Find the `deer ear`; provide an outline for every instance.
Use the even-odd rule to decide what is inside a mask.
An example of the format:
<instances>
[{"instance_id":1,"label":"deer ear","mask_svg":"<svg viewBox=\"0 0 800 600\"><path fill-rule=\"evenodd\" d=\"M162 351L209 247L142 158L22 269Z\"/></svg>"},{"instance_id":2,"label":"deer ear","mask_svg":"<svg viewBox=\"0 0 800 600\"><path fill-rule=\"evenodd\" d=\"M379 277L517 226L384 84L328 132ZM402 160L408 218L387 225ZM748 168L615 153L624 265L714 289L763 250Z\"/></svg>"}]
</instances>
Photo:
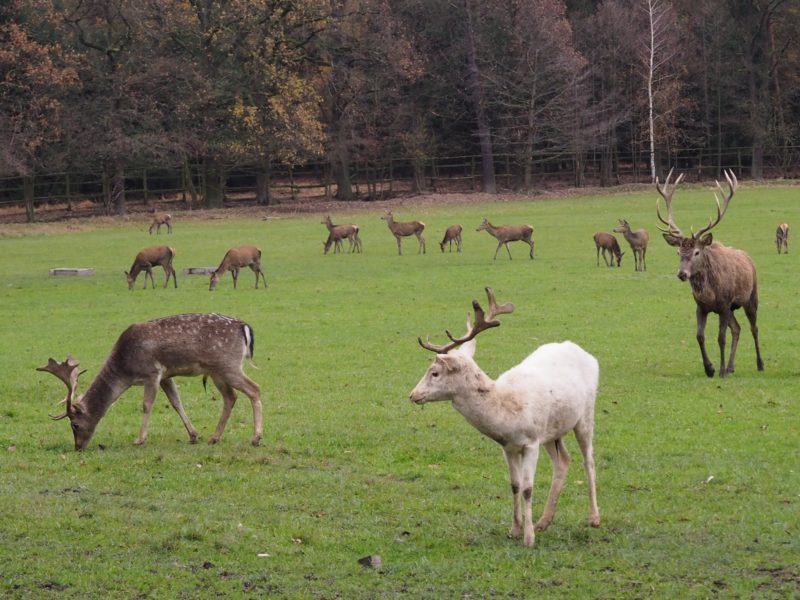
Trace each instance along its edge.
<instances>
[{"instance_id":1,"label":"deer ear","mask_svg":"<svg viewBox=\"0 0 800 600\"><path fill-rule=\"evenodd\" d=\"M671 246L675 246L677 247L681 245L681 238L673 235L669 233L663 233L663 236L666 242Z\"/></svg>"},{"instance_id":2,"label":"deer ear","mask_svg":"<svg viewBox=\"0 0 800 600\"><path fill-rule=\"evenodd\" d=\"M711 233L708 233L702 237L700 241L704 245L702 246L707 246L711 245L713 241L713 237Z\"/></svg>"}]
</instances>

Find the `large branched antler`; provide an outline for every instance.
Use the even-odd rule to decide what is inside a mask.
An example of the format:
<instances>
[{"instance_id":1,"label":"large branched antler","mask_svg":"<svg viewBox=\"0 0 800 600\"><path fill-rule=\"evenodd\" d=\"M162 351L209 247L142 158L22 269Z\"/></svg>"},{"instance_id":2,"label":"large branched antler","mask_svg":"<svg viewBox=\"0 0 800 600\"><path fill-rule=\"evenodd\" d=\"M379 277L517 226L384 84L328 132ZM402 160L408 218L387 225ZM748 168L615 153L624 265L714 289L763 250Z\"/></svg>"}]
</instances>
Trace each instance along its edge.
<instances>
[{"instance_id":1,"label":"large branched antler","mask_svg":"<svg viewBox=\"0 0 800 600\"><path fill-rule=\"evenodd\" d=\"M675 224L672 213L672 196L675 190L683 179L684 173L680 174L673 185L671 189L669 187L674 168L669 171L669 172L662 188L658 178L656 178L656 186L660 195L664 198L668 213L667 221L661 216L658 198L656 204L657 218L669 228L666 229L658 227L661 231L672 235L679 236L683 235L679 227Z\"/></svg>"},{"instance_id":2,"label":"large branched antler","mask_svg":"<svg viewBox=\"0 0 800 600\"><path fill-rule=\"evenodd\" d=\"M452 342L445 345L437 345L431 344L429 340L423 341L420 336L418 339L419 344L424 348L440 354L445 354L451 350L475 338L480 332L500 325L499 321L495 320L495 317L500 314L507 314L513 312L515 306L511 303L506 303L501 305L497 305L493 290L489 287L485 287L489 304L489 312L487 316L477 301L473 300L473 307L475 318L475 324L470 326L469 316L467 322L469 331L464 337L456 338L446 329L446 333Z\"/></svg>"},{"instance_id":3,"label":"large branched antler","mask_svg":"<svg viewBox=\"0 0 800 600\"><path fill-rule=\"evenodd\" d=\"M715 180L716 186L724 197L723 206L720 205L720 200L715 190L714 194L717 210L717 215L716 219L710 219L708 225L693 235L696 240L715 227L726 213L730 202L738 187L738 181L734 173L730 170L723 171L729 186L729 191L727 192L723 189L719 181Z\"/></svg>"},{"instance_id":4,"label":"large branched antler","mask_svg":"<svg viewBox=\"0 0 800 600\"><path fill-rule=\"evenodd\" d=\"M77 387L77 380L84 371L78 371L79 363L69 354L63 363L59 363L50 357L47 365L40 367L35 370L39 371L48 372L54 375L64 382L67 387L67 396L58 404L66 403L66 411L58 416L49 415L52 420L59 420L67 417L71 409Z\"/></svg>"}]
</instances>

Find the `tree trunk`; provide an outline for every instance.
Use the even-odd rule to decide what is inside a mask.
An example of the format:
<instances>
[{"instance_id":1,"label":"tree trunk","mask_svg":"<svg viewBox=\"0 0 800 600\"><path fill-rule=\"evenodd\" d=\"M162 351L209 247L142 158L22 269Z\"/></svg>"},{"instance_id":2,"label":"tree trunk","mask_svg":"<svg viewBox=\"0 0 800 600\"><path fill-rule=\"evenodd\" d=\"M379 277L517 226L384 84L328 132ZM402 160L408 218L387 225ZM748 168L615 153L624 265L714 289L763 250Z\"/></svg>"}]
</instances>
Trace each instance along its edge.
<instances>
[{"instance_id":1,"label":"tree trunk","mask_svg":"<svg viewBox=\"0 0 800 600\"><path fill-rule=\"evenodd\" d=\"M205 208L223 208L224 204L224 196L225 178L224 169L217 159L213 157L205 157L203 164L205 184Z\"/></svg>"},{"instance_id":2,"label":"tree trunk","mask_svg":"<svg viewBox=\"0 0 800 600\"><path fill-rule=\"evenodd\" d=\"M197 189L194 183L193 175L188 158L189 157L184 156L183 168L184 172L184 182L189 191L191 198L190 208L197 207L198 205L198 194Z\"/></svg>"},{"instance_id":3,"label":"tree trunk","mask_svg":"<svg viewBox=\"0 0 800 600\"><path fill-rule=\"evenodd\" d=\"M125 180L124 162L120 159L114 161L114 170L112 178L111 193L111 200L113 204L115 214L123 217L126 213Z\"/></svg>"},{"instance_id":4,"label":"tree trunk","mask_svg":"<svg viewBox=\"0 0 800 600\"><path fill-rule=\"evenodd\" d=\"M34 176L27 176L23 178L23 195L26 211L26 218L28 223L31 223L35 221L34 206Z\"/></svg>"},{"instance_id":5,"label":"tree trunk","mask_svg":"<svg viewBox=\"0 0 800 600\"><path fill-rule=\"evenodd\" d=\"M342 128L340 127L338 133L336 142L333 149L332 164L333 175L337 185L336 198L347 201L354 200L354 196L350 174L350 166L349 155Z\"/></svg>"},{"instance_id":6,"label":"tree trunk","mask_svg":"<svg viewBox=\"0 0 800 600\"><path fill-rule=\"evenodd\" d=\"M271 204L271 188L270 184L271 174L271 158L269 152L266 151L260 162L256 183L256 198L257 204L266 206Z\"/></svg>"}]
</instances>

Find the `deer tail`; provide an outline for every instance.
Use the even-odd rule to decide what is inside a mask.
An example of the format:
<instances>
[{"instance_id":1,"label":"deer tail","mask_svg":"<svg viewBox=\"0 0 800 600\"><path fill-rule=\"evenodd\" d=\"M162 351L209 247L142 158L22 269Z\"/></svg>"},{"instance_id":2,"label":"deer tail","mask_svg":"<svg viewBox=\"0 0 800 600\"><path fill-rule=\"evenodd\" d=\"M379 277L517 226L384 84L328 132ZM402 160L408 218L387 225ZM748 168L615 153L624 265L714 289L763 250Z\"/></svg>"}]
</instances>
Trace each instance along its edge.
<instances>
[{"instance_id":1,"label":"deer tail","mask_svg":"<svg viewBox=\"0 0 800 600\"><path fill-rule=\"evenodd\" d=\"M243 330L245 338L245 342L247 350L246 356L249 360L248 361L253 368L258 369L258 368L253 361L254 351L254 330L249 325L245 324Z\"/></svg>"}]
</instances>

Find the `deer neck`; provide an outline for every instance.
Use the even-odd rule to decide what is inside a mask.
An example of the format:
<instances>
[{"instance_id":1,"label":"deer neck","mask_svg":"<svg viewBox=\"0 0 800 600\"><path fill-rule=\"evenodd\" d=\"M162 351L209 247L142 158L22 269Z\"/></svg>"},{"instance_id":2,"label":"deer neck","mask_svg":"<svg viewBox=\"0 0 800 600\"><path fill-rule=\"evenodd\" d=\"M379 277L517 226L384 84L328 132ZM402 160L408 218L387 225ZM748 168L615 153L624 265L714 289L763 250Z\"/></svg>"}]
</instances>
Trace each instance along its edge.
<instances>
[{"instance_id":1,"label":"deer neck","mask_svg":"<svg viewBox=\"0 0 800 600\"><path fill-rule=\"evenodd\" d=\"M503 446L508 442L507 437L510 426L519 410L519 406L514 403L492 379L476 366L473 372L469 373L465 381L465 387L453 396L453 406L468 422L485 435Z\"/></svg>"},{"instance_id":2,"label":"deer neck","mask_svg":"<svg viewBox=\"0 0 800 600\"><path fill-rule=\"evenodd\" d=\"M106 413L108 409L130 385L120 375L115 373L113 368L106 363L82 397L81 402L88 413L99 419Z\"/></svg>"}]
</instances>

